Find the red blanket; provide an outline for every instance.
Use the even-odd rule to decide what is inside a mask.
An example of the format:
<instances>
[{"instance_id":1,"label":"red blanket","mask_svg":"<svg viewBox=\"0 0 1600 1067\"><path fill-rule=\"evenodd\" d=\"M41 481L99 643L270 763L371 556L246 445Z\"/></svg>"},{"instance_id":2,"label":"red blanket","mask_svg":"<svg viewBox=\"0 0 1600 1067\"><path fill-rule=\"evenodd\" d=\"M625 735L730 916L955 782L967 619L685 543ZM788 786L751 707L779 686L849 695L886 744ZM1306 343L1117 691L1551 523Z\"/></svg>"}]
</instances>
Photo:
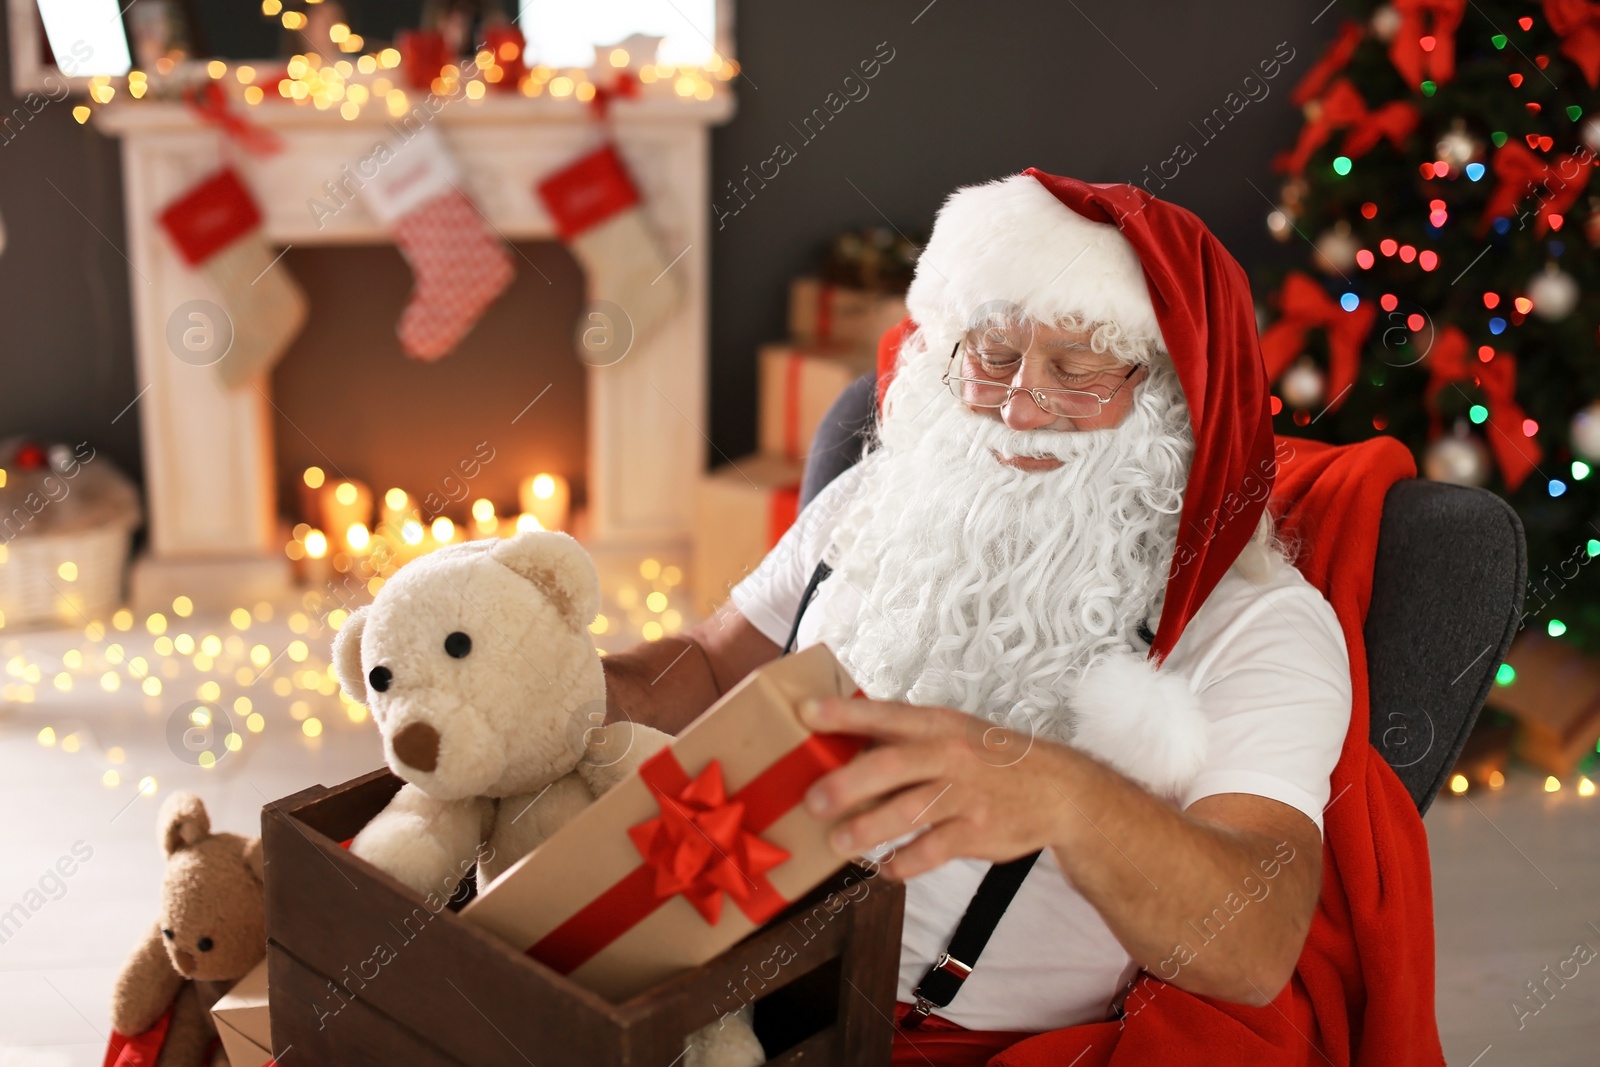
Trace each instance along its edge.
<instances>
[{"instance_id":1,"label":"red blanket","mask_svg":"<svg viewBox=\"0 0 1600 1067\"><path fill-rule=\"evenodd\" d=\"M1367 670L1363 636L1383 500L1392 483L1416 474L1410 453L1394 439L1379 438L1345 448L1282 438L1274 507L1287 538L1300 544L1296 563L1308 580L1326 595L1339 617L1349 651L1354 697L1351 727L1332 779L1332 799L1325 813L1324 880L1318 909L1293 982L1271 1006L1254 1008L1209 1000L1151 980L1141 1004L1130 998L1126 1021L1081 1026L1032 1036L989 1060L989 1067L1080 1067L1164 1063L1238 1066L1294 1063L1399 1067L1444 1064L1434 1013L1434 948L1431 882L1423 824L1408 794L1390 767L1370 745Z\"/></svg>"}]
</instances>

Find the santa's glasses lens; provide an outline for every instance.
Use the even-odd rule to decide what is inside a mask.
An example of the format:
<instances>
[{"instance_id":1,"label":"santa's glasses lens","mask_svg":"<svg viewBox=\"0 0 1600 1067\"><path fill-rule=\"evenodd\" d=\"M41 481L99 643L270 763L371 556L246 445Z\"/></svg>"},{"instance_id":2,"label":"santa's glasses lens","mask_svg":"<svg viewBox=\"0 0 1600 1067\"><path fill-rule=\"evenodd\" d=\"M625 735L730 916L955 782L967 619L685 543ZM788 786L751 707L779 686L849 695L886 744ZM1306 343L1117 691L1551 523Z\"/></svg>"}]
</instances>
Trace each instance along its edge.
<instances>
[{"instance_id":1,"label":"santa's glasses lens","mask_svg":"<svg viewBox=\"0 0 1600 1067\"><path fill-rule=\"evenodd\" d=\"M1017 368L1016 359L1007 365L983 359L959 345L953 356L947 383L953 395L964 403L975 407L998 408L1006 403ZM1061 417L1084 418L1098 415L1104 402L1101 396L1091 392L1060 389L1027 390L1045 411Z\"/></svg>"}]
</instances>

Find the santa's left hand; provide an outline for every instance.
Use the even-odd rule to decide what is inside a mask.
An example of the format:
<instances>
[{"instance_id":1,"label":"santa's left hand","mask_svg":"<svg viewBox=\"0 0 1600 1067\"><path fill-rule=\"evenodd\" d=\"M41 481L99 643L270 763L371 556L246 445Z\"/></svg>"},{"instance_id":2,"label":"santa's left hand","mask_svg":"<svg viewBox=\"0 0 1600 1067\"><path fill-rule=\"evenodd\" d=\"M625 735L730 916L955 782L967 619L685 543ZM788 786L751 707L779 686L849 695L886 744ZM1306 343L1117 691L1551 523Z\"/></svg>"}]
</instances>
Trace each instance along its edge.
<instances>
[{"instance_id":1,"label":"santa's left hand","mask_svg":"<svg viewBox=\"0 0 1600 1067\"><path fill-rule=\"evenodd\" d=\"M1067 747L1009 731L953 709L865 699L829 698L800 704L800 720L815 732L841 732L870 736L879 742L846 765L820 778L805 797L808 810L823 821L843 818L833 830L829 841L840 856L854 857L925 827L927 831L895 850L879 869L890 878L905 880L960 857L1003 863L1059 842L1067 798L1057 784L1070 772L1075 753Z\"/></svg>"}]
</instances>

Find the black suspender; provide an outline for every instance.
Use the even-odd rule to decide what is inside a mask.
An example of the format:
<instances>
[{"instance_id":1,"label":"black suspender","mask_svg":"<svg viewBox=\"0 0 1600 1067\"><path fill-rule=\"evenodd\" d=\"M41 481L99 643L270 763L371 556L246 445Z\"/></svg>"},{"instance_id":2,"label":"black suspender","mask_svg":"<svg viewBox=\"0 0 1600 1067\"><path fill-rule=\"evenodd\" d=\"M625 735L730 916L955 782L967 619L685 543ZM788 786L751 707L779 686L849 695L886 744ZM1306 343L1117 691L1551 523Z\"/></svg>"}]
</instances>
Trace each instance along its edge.
<instances>
[{"instance_id":1,"label":"black suspender","mask_svg":"<svg viewBox=\"0 0 1600 1067\"><path fill-rule=\"evenodd\" d=\"M903 1023L906 1028L915 1028L936 1008L948 1007L969 975L1007 908L1041 853L1037 851L1012 861L992 865L986 873L945 950L923 976L915 991L915 1010Z\"/></svg>"},{"instance_id":2,"label":"black suspender","mask_svg":"<svg viewBox=\"0 0 1600 1067\"><path fill-rule=\"evenodd\" d=\"M946 949L924 975L915 990L915 1008L902 1025L906 1028L915 1028L936 1008L948 1007L972 970L1006 910L1041 853L1036 852L1012 861L991 866L969 904ZM824 561L819 561L804 591L789 635L780 654L789 655L796 642L801 619L821 583L831 575L833 569Z\"/></svg>"},{"instance_id":3,"label":"black suspender","mask_svg":"<svg viewBox=\"0 0 1600 1067\"><path fill-rule=\"evenodd\" d=\"M786 655L793 651L801 621L806 609L822 581L826 580L832 573L832 568L824 561L819 561L804 591L787 640L779 655Z\"/></svg>"}]
</instances>

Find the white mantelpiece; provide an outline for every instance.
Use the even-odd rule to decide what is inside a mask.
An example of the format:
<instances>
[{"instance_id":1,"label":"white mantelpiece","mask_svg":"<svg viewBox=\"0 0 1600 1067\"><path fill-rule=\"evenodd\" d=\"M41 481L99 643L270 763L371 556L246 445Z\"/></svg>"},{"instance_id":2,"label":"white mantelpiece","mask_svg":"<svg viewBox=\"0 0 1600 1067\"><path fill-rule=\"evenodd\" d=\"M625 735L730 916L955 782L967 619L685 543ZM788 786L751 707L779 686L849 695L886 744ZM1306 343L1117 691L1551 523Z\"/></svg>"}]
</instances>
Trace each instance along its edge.
<instances>
[{"instance_id":1,"label":"white mantelpiece","mask_svg":"<svg viewBox=\"0 0 1600 1067\"><path fill-rule=\"evenodd\" d=\"M222 608L280 594L288 584L287 560L278 539L271 401L265 379L233 392L225 388L213 367L196 367L174 357L165 340L169 314L188 299L216 297L204 276L186 268L155 220L163 207L219 166L218 149L239 168L263 208L265 239L279 246L377 242L390 238L359 200L320 223L307 204L329 198L323 186L397 136L379 106L349 122L335 112L278 103L249 109L246 116L283 137L283 151L265 158L250 157L179 104L128 101L97 109L96 123L123 140L123 174L150 541L148 554L135 565L134 601L159 605L180 592ZM688 546L692 481L703 468L708 381L709 126L728 120L734 108L732 93L721 86L711 100L648 99L614 104L614 137L642 192L646 211L669 258L688 250L674 265L688 297L682 310L617 364L588 371L590 547L681 554ZM590 109L569 99L499 97L450 103L432 120L463 167L467 193L507 240L554 238L553 227L533 192L534 182L600 140Z\"/></svg>"}]
</instances>

